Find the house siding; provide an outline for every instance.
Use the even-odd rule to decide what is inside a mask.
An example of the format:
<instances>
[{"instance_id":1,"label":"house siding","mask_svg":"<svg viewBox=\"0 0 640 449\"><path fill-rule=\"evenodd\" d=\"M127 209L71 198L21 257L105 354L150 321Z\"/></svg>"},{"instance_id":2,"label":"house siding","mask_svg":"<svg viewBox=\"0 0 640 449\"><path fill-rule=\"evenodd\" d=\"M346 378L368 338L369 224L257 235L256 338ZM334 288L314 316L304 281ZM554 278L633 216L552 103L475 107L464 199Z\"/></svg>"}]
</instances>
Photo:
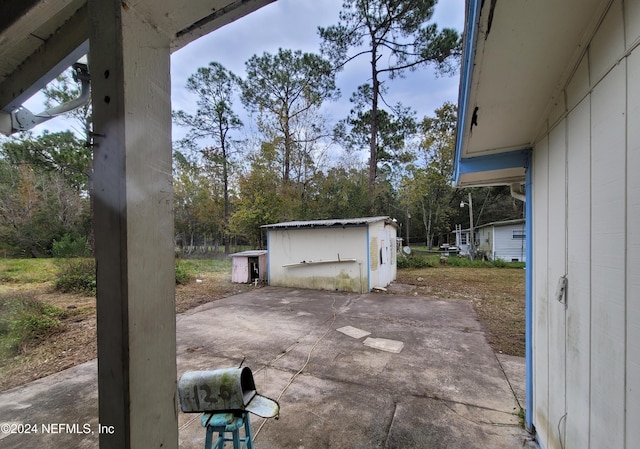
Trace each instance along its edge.
<instances>
[{"instance_id":1,"label":"house siding","mask_svg":"<svg viewBox=\"0 0 640 449\"><path fill-rule=\"evenodd\" d=\"M526 260L525 222L523 221L517 223L506 223L498 222L494 224L490 224L479 227L475 233L476 240L478 243L478 256L484 256L491 260L495 260L499 259L510 262L515 260L521 262L527 261ZM514 237L516 234L522 236L522 238Z\"/></svg>"},{"instance_id":2,"label":"house siding","mask_svg":"<svg viewBox=\"0 0 640 449\"><path fill-rule=\"evenodd\" d=\"M533 188L533 349L533 421L541 447L554 449L591 448L631 449L640 441L640 235L640 110L640 50L637 46L640 35L640 2L615 0L594 35L584 56L564 90L559 106L550 113L546 131L534 147L532 158ZM556 299L557 284L563 275L568 279L566 305Z\"/></svg>"}]
</instances>

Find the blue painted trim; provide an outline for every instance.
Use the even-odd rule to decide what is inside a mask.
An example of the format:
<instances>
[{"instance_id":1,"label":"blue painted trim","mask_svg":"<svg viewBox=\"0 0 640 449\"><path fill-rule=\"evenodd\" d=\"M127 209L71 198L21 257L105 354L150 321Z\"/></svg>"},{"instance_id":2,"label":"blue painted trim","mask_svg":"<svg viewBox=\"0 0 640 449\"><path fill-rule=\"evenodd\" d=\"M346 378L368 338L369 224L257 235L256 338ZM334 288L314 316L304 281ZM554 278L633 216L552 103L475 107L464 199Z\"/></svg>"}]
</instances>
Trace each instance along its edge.
<instances>
[{"instance_id":1,"label":"blue painted trim","mask_svg":"<svg viewBox=\"0 0 640 449\"><path fill-rule=\"evenodd\" d=\"M270 280L271 282L271 254L270 247L271 249L270 240L270 232L268 229L266 234L267 240L267 285L271 285Z\"/></svg>"},{"instance_id":2,"label":"blue painted trim","mask_svg":"<svg viewBox=\"0 0 640 449\"><path fill-rule=\"evenodd\" d=\"M525 294L525 399L526 403L525 414L525 427L530 432L534 432L533 421L533 337L532 333L533 327L533 219L532 164L532 157L530 152L529 154L526 169L525 185L526 205L525 203L526 253Z\"/></svg>"},{"instance_id":3,"label":"blue painted trim","mask_svg":"<svg viewBox=\"0 0 640 449\"><path fill-rule=\"evenodd\" d=\"M366 235L366 241L367 249L366 247L367 261L366 271L367 275L367 292L371 292L371 288L370 257L370 251L371 247L370 243L370 228L371 227L367 226Z\"/></svg>"},{"instance_id":4,"label":"blue painted trim","mask_svg":"<svg viewBox=\"0 0 640 449\"><path fill-rule=\"evenodd\" d=\"M459 89L459 95L458 114L454 166L454 181L457 185L459 178L459 167L458 162L461 158L463 135L467 125L466 117L469 106L469 101L471 86L472 76L475 59L476 44L478 33L481 10L482 0L468 0L467 20L465 27L465 39L463 51L463 58L461 70L461 77Z\"/></svg>"},{"instance_id":5,"label":"blue painted trim","mask_svg":"<svg viewBox=\"0 0 640 449\"><path fill-rule=\"evenodd\" d=\"M459 160L457 164L458 175L470 173L482 172L487 171L525 167L528 165L530 150L529 148L519 149L503 153L494 154L463 159Z\"/></svg>"}]
</instances>

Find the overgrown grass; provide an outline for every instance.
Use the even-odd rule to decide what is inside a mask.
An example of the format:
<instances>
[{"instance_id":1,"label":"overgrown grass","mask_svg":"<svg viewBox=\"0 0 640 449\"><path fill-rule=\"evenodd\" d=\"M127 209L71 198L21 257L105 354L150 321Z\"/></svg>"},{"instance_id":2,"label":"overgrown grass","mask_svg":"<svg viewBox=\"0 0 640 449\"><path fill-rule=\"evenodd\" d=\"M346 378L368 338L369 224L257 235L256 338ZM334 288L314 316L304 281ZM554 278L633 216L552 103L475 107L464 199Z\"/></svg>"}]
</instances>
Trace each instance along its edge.
<instances>
[{"instance_id":1,"label":"overgrown grass","mask_svg":"<svg viewBox=\"0 0 640 449\"><path fill-rule=\"evenodd\" d=\"M4 360L17 354L27 345L43 340L60 330L62 326L60 320L64 315L64 311L58 308L35 299L32 295L22 294L0 295L0 359Z\"/></svg>"},{"instance_id":2,"label":"overgrown grass","mask_svg":"<svg viewBox=\"0 0 640 449\"><path fill-rule=\"evenodd\" d=\"M95 260L90 258L70 258L59 260L59 271L55 283L56 290L66 293L79 293L91 295L96 295L96 269Z\"/></svg>"},{"instance_id":3,"label":"overgrown grass","mask_svg":"<svg viewBox=\"0 0 640 449\"><path fill-rule=\"evenodd\" d=\"M232 263L229 257L224 258L204 259L179 259L178 263L182 265L185 269L194 275L204 272L209 273L213 272L218 273L230 272Z\"/></svg>"},{"instance_id":4,"label":"overgrown grass","mask_svg":"<svg viewBox=\"0 0 640 449\"><path fill-rule=\"evenodd\" d=\"M230 258L225 258L223 259L178 259L176 262L176 284L181 285L189 283L192 279L197 278L206 273L230 273L231 269L231 262Z\"/></svg>"},{"instance_id":5,"label":"overgrown grass","mask_svg":"<svg viewBox=\"0 0 640 449\"><path fill-rule=\"evenodd\" d=\"M79 293L91 295L95 295L96 291L95 260L89 258L60 258L0 259L0 282L10 284L43 284L50 283L59 291L66 293ZM176 284L185 284L197 277L207 273L231 273L231 259L225 256L224 258L202 259L176 259Z\"/></svg>"},{"instance_id":6,"label":"overgrown grass","mask_svg":"<svg viewBox=\"0 0 640 449\"><path fill-rule=\"evenodd\" d=\"M507 262L501 259L493 261L477 260L471 260L466 257L462 257L455 255L451 255L445 259L441 260L441 256L437 254L422 255L415 252L406 257L398 257L397 266L399 269L406 268L424 268L435 267L443 265L448 265L453 267L476 268L517 268L521 269L525 267L525 262Z\"/></svg>"}]
</instances>

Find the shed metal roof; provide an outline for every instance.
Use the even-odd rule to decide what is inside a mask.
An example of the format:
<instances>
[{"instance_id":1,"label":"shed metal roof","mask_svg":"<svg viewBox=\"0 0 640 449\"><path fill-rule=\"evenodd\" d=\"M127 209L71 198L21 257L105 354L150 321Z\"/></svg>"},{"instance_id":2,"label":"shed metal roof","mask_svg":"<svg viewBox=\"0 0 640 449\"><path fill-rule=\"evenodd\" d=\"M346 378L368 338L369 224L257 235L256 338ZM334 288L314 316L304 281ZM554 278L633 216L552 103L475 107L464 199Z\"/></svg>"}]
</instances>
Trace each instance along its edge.
<instances>
[{"instance_id":1,"label":"shed metal roof","mask_svg":"<svg viewBox=\"0 0 640 449\"><path fill-rule=\"evenodd\" d=\"M263 255L267 253L267 250L246 250L248 251L244 251L235 253L229 255L229 257L257 257Z\"/></svg>"},{"instance_id":2,"label":"shed metal roof","mask_svg":"<svg viewBox=\"0 0 640 449\"><path fill-rule=\"evenodd\" d=\"M397 226L396 222L387 216L377 216L375 217L368 217L345 219L331 219L307 221L294 221L263 225L260 227L267 229L295 228L333 227L354 226L375 223L380 221L384 221L388 223Z\"/></svg>"}]
</instances>

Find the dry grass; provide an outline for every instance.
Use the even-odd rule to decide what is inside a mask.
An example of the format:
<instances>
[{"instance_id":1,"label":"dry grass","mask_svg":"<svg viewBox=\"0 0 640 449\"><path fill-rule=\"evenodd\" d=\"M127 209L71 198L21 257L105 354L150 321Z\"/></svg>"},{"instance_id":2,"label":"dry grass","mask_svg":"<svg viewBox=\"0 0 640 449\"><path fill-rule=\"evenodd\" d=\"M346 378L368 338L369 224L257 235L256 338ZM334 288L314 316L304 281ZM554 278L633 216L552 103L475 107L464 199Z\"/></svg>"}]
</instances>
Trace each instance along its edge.
<instances>
[{"instance_id":1,"label":"dry grass","mask_svg":"<svg viewBox=\"0 0 640 449\"><path fill-rule=\"evenodd\" d=\"M19 354L7 360L0 360L0 392L93 359L97 356L95 304L95 298L74 294L63 294L54 291L52 282L24 284L16 283L0 285L0 293L5 294L13 292L32 295L36 299L58 307L66 311L60 331L47 340L33 343L22 348ZM205 303L248 290L251 286L230 283L230 274L217 272L198 275L199 281L194 280L187 285L176 286L176 312L179 313Z\"/></svg>"},{"instance_id":2,"label":"dry grass","mask_svg":"<svg viewBox=\"0 0 640 449\"><path fill-rule=\"evenodd\" d=\"M525 269L493 268L477 268L437 267L433 268L399 270L397 282L416 286L416 292L420 295L452 299L459 299L471 301L487 333L487 338L494 351L511 355L524 356L525 348Z\"/></svg>"}]
</instances>

